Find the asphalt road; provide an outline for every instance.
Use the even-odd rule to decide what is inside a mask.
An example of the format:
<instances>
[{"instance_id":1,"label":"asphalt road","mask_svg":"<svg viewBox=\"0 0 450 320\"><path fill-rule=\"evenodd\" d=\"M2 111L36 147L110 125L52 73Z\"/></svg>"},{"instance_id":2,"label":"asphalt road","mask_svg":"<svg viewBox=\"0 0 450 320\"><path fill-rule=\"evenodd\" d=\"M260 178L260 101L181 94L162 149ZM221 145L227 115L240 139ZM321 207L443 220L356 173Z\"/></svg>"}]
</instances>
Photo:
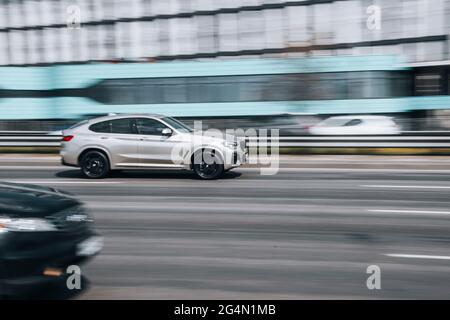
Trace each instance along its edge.
<instances>
[{"instance_id":1,"label":"asphalt road","mask_svg":"<svg viewBox=\"0 0 450 320\"><path fill-rule=\"evenodd\" d=\"M227 174L221 181L199 181L187 172L123 172L105 180L93 181L82 179L76 169L59 166L56 157L0 157L0 180L33 183L56 187L76 194L91 208L99 230L105 237L104 251L81 270L92 282L92 287L78 298L85 299L355 299L362 298L450 298L450 157L388 157L310 156L284 159L279 174L272 176L262 176L257 168L243 168ZM367 269L371 264L381 267L381 290L369 290L366 285Z\"/></svg>"}]
</instances>

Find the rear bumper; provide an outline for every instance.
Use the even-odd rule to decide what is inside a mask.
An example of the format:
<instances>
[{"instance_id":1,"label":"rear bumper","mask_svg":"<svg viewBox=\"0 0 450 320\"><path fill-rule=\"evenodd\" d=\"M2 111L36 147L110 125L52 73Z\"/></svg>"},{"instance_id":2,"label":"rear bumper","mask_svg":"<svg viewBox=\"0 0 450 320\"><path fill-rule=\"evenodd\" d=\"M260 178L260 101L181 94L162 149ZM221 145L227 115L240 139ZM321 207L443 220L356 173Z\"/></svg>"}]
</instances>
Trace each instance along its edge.
<instances>
[{"instance_id":1,"label":"rear bumper","mask_svg":"<svg viewBox=\"0 0 450 320\"><path fill-rule=\"evenodd\" d=\"M63 141L62 146L60 152L61 160L61 164L67 166L78 167L78 158L79 152L78 147L76 144L70 143L64 143Z\"/></svg>"},{"instance_id":2,"label":"rear bumper","mask_svg":"<svg viewBox=\"0 0 450 320\"><path fill-rule=\"evenodd\" d=\"M63 157L62 159L61 157L61 165L66 166L74 167L78 167L78 165L66 162Z\"/></svg>"}]
</instances>

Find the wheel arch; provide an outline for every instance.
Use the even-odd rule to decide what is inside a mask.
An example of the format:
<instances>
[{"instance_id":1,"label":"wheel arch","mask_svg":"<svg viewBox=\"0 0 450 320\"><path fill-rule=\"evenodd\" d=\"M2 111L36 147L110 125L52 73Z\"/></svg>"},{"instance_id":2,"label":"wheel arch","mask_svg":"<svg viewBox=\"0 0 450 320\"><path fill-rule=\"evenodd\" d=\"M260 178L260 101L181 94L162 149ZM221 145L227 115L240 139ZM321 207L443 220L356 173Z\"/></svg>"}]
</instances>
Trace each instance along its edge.
<instances>
[{"instance_id":1,"label":"wheel arch","mask_svg":"<svg viewBox=\"0 0 450 320\"><path fill-rule=\"evenodd\" d=\"M101 147L95 146L91 146L87 147L82 150L77 158L77 162L78 166L80 166L80 162L83 156L87 153L91 151L96 151L101 153L105 155L107 158L109 162L110 167L113 165L111 161L111 157L108 151L105 149Z\"/></svg>"}]
</instances>

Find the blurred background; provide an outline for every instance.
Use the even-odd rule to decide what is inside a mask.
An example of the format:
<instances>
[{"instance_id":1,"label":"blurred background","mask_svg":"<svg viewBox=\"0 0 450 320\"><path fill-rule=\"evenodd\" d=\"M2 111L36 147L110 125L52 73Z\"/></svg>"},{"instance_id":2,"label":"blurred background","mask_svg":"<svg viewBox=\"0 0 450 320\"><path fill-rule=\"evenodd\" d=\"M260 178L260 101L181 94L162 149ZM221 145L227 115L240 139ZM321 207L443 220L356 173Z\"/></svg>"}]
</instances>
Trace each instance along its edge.
<instances>
[{"instance_id":1,"label":"blurred background","mask_svg":"<svg viewBox=\"0 0 450 320\"><path fill-rule=\"evenodd\" d=\"M104 250L85 271L95 286L84 298L128 299L195 298L223 299L410 298L440 299L450 297L449 235L450 147L450 0L39 0L0 0L0 180L59 188L76 195L93 212L99 232L106 238ZM196 181L189 172L118 172L101 182L83 180L78 169L62 167L58 155L61 130L81 120L109 113L158 113L176 117L191 125L196 118L213 128L275 128L280 130L280 141L280 171L275 176L261 175L258 166L248 165L228 173L220 181ZM374 264L383 267L382 290L367 290L367 267ZM251 146L261 146L261 139L249 140ZM34 202L48 198L32 195ZM343 136L318 137L309 134ZM346 135L372 135L364 138Z\"/></svg>"},{"instance_id":2,"label":"blurred background","mask_svg":"<svg viewBox=\"0 0 450 320\"><path fill-rule=\"evenodd\" d=\"M330 116L367 114L391 116L402 131L448 130L450 126L449 69L450 0L306 0L302 1L266 0L0 0L0 131L31 130L48 131L59 130L83 118L115 112L140 112L161 113L186 120L203 119L207 125L220 128L247 127L280 128L283 135L305 134L311 126Z\"/></svg>"}]
</instances>

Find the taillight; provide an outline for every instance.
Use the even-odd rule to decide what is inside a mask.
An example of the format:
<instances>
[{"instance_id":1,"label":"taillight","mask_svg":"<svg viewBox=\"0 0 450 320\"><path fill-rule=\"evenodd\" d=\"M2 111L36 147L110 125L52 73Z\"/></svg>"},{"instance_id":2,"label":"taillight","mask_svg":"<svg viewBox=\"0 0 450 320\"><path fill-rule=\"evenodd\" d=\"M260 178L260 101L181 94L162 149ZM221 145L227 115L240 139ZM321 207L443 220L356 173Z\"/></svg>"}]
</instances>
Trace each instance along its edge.
<instances>
[{"instance_id":1,"label":"taillight","mask_svg":"<svg viewBox=\"0 0 450 320\"><path fill-rule=\"evenodd\" d=\"M67 142L71 141L72 140L74 136L72 135L66 135L68 136L64 136L62 139L62 141Z\"/></svg>"}]
</instances>

